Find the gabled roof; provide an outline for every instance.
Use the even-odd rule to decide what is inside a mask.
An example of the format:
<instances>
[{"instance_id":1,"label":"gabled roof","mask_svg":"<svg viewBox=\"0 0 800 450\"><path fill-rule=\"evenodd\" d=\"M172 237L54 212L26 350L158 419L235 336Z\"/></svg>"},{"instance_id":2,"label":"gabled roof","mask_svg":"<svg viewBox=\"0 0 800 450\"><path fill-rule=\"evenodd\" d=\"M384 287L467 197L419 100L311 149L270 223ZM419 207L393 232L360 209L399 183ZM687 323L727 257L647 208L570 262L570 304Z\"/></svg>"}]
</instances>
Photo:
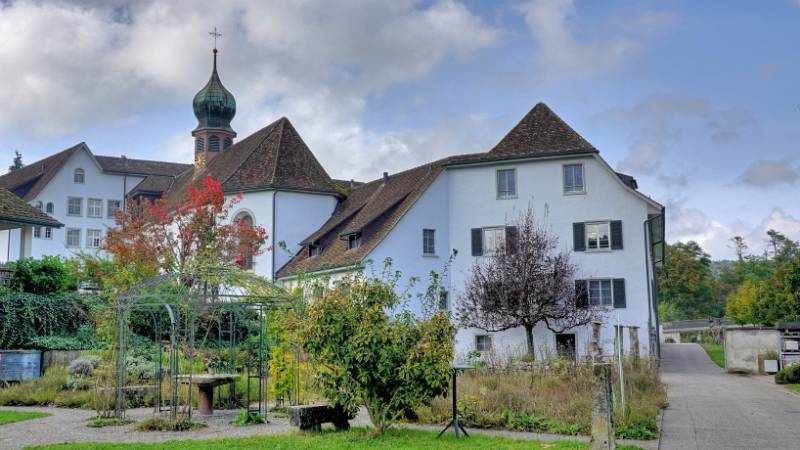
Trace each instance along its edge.
<instances>
[{"instance_id":1,"label":"gabled roof","mask_svg":"<svg viewBox=\"0 0 800 450\"><path fill-rule=\"evenodd\" d=\"M58 228L64 225L35 207L31 206L8 190L0 187L0 222L52 227Z\"/></svg>"},{"instance_id":2,"label":"gabled roof","mask_svg":"<svg viewBox=\"0 0 800 450\"><path fill-rule=\"evenodd\" d=\"M329 193L339 195L341 191L331 179L287 118L282 117L223 151L208 162L206 168L196 178L186 172L177 180L169 194L170 204L185 196L187 182L194 180L200 180L210 176L221 183L224 192L236 192L260 189L279 189Z\"/></svg>"},{"instance_id":3,"label":"gabled roof","mask_svg":"<svg viewBox=\"0 0 800 450\"><path fill-rule=\"evenodd\" d=\"M148 175L167 176L174 177L193 167L191 164L187 164L168 162L149 160L134 159L123 157L106 156L96 155L95 158L103 171L137 175Z\"/></svg>"},{"instance_id":4,"label":"gabled roof","mask_svg":"<svg viewBox=\"0 0 800 450\"><path fill-rule=\"evenodd\" d=\"M86 145L82 142L41 160L26 165L19 169L0 176L0 188L7 189L17 196L24 200L31 200L37 196L63 165L76 151Z\"/></svg>"}]
</instances>

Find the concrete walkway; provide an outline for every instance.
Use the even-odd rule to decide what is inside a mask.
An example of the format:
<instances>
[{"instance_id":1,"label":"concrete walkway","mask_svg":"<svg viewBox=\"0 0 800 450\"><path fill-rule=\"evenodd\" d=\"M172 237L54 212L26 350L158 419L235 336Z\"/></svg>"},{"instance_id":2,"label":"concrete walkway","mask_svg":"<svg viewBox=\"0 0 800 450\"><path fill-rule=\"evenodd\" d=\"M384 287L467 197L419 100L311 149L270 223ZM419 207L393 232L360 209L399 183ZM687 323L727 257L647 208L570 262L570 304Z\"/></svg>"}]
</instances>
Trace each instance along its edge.
<instances>
[{"instance_id":1,"label":"concrete walkway","mask_svg":"<svg viewBox=\"0 0 800 450\"><path fill-rule=\"evenodd\" d=\"M660 449L664 450L767 449L800 449L800 397L780 386L743 376L728 374L714 364L698 344L664 344L662 348L662 379L668 386L669 407L664 411Z\"/></svg>"}]
</instances>

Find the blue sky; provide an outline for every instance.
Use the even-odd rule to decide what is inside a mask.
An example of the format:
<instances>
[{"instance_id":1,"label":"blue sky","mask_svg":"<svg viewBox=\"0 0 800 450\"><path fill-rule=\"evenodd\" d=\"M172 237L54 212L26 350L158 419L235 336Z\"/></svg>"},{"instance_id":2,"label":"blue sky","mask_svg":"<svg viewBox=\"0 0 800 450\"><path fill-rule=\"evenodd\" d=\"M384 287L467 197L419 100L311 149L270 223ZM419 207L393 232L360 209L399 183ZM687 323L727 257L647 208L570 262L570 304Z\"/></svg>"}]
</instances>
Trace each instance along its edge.
<instances>
[{"instance_id":1,"label":"blue sky","mask_svg":"<svg viewBox=\"0 0 800 450\"><path fill-rule=\"evenodd\" d=\"M752 253L763 252L765 229L776 228L800 240L800 204L794 199L800 177L800 92L799 83L800 1L739 2L538 0L489 2L456 0L371 2L341 1L334 10L325 2L113 1L48 1L28 2L0 1L0 97L5 99L0 114L0 132L7 161L18 148L28 163L84 140L95 153L191 162L192 96L206 82L210 69L210 28L220 27L220 71L223 82L237 97L238 111L233 124L241 138L283 115L289 118L333 177L369 179L450 154L487 150L537 102L544 101L596 147L612 166L637 177L641 190L668 206L668 239L697 240L717 259L733 256L727 241L735 234L746 236Z\"/></svg>"}]
</instances>

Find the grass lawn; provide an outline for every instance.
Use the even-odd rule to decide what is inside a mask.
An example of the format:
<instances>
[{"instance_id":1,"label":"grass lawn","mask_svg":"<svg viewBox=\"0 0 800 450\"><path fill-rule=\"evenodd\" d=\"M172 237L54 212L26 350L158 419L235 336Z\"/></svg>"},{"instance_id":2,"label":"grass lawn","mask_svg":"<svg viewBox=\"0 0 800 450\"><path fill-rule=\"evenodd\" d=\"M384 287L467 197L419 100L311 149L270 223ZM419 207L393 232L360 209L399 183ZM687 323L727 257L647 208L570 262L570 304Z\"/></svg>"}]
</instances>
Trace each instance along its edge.
<instances>
[{"instance_id":1,"label":"grass lawn","mask_svg":"<svg viewBox=\"0 0 800 450\"><path fill-rule=\"evenodd\" d=\"M494 449L548 449L552 450L589 449L589 444L584 442L570 441L547 442L518 440L475 435L457 441L452 433L437 439L436 433L424 431L404 429L392 429L384 437L373 437L370 430L360 428L341 433L329 432L314 436L291 434L199 441L195 440L179 441L171 441L160 443L129 443L125 444L107 443L74 443L35 447L37 449L80 450L108 450L112 449L149 450L212 450L299 449L315 450L364 449L376 448L385 449ZM625 446L617 446L622 450L634 450L639 447Z\"/></svg>"},{"instance_id":2,"label":"grass lawn","mask_svg":"<svg viewBox=\"0 0 800 450\"><path fill-rule=\"evenodd\" d=\"M786 384L785 387L799 394L800 394L800 384Z\"/></svg>"},{"instance_id":3,"label":"grass lawn","mask_svg":"<svg viewBox=\"0 0 800 450\"><path fill-rule=\"evenodd\" d=\"M16 422L50 416L50 414L41 412L20 411L0 410L0 425L3 425Z\"/></svg>"},{"instance_id":4,"label":"grass lawn","mask_svg":"<svg viewBox=\"0 0 800 450\"><path fill-rule=\"evenodd\" d=\"M704 348L711 360L720 367L724 369L724 355L723 344L703 343L699 344Z\"/></svg>"}]
</instances>

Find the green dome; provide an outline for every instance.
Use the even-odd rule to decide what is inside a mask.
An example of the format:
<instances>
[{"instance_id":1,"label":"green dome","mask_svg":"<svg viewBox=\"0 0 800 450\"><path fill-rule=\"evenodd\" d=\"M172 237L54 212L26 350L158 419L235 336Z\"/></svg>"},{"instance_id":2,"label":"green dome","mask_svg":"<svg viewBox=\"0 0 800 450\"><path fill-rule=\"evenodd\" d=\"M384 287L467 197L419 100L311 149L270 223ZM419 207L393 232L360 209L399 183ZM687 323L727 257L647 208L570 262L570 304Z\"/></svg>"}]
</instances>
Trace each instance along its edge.
<instances>
[{"instance_id":1,"label":"green dome","mask_svg":"<svg viewBox=\"0 0 800 450\"><path fill-rule=\"evenodd\" d=\"M236 103L232 94L223 86L218 75L216 65L216 48L214 51L214 64L212 73L208 82L195 96L193 100L193 107L194 113L198 120L198 125L195 131L206 129L221 130L236 134L229 124L236 114Z\"/></svg>"}]
</instances>

